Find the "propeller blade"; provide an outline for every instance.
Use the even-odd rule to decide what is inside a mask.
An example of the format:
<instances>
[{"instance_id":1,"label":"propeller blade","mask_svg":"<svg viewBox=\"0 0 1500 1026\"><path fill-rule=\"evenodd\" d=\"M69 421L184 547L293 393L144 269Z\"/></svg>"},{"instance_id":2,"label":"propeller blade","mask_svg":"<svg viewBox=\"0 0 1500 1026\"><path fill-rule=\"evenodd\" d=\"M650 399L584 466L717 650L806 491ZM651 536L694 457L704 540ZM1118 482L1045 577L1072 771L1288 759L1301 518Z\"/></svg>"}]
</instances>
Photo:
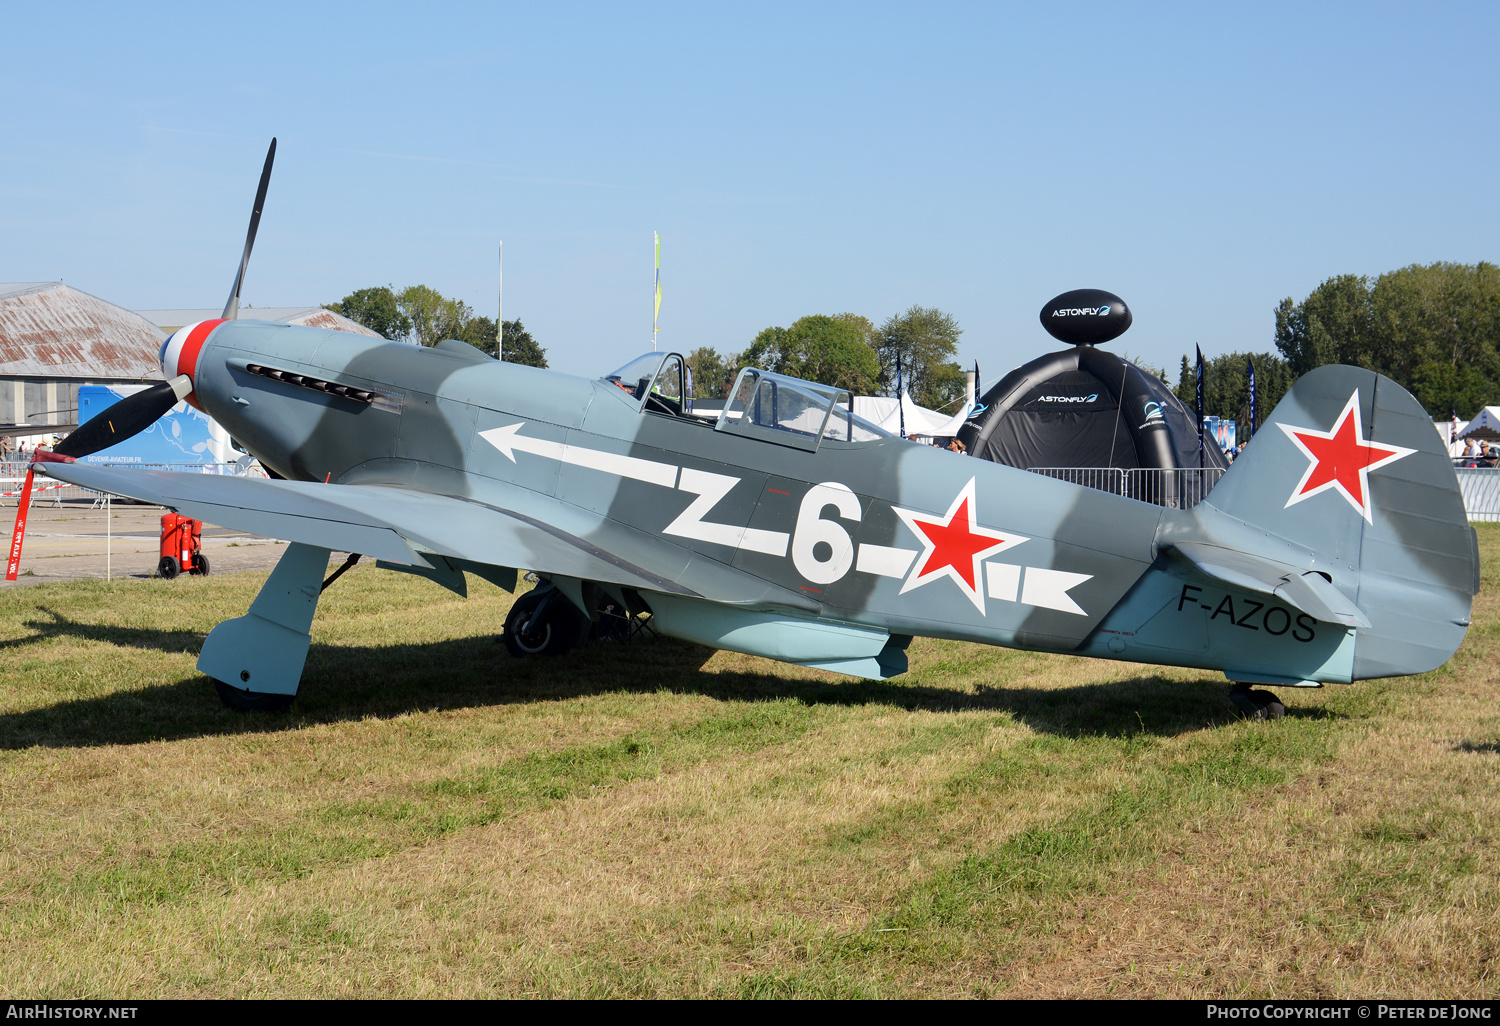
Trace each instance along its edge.
<instances>
[{"instance_id":1,"label":"propeller blade","mask_svg":"<svg viewBox=\"0 0 1500 1026\"><path fill-rule=\"evenodd\" d=\"M180 375L171 381L159 382L140 392L127 396L81 425L53 448L55 454L76 459L87 456L120 442L148 428L192 389L191 379L186 375Z\"/></svg>"},{"instance_id":2,"label":"propeller blade","mask_svg":"<svg viewBox=\"0 0 1500 1026\"><path fill-rule=\"evenodd\" d=\"M222 315L223 319L236 319L237 315L243 279L253 247L267 192L276 150L276 140L273 136L268 150L253 207L241 263L230 295Z\"/></svg>"}]
</instances>

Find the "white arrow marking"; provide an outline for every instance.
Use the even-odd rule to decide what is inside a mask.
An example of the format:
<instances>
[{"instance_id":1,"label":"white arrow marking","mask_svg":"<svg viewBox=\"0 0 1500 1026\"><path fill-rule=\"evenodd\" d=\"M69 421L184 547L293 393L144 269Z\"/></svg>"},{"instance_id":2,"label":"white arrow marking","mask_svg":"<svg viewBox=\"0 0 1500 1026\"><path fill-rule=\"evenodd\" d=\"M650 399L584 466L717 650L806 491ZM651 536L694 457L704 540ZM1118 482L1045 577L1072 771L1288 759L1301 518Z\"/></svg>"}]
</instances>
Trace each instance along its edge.
<instances>
[{"instance_id":1,"label":"white arrow marking","mask_svg":"<svg viewBox=\"0 0 1500 1026\"><path fill-rule=\"evenodd\" d=\"M669 488L677 487L698 496L662 533L785 557L789 542L789 534L703 521L703 517L740 482L740 478L690 469L682 469L680 486L678 466L518 434L525 422L480 432L480 436L515 463L515 451L527 452L566 463Z\"/></svg>"},{"instance_id":2,"label":"white arrow marking","mask_svg":"<svg viewBox=\"0 0 1500 1026\"><path fill-rule=\"evenodd\" d=\"M480 432L480 436L495 447L514 463L514 451L526 452L574 465L669 488L675 487L678 470L677 466L518 434L525 422Z\"/></svg>"},{"instance_id":3,"label":"white arrow marking","mask_svg":"<svg viewBox=\"0 0 1500 1026\"><path fill-rule=\"evenodd\" d=\"M683 468L679 488L699 496L670 524L664 529L663 533L782 557L786 555L789 539L788 534L726 524L706 522L701 519L741 481L736 477Z\"/></svg>"}]
</instances>

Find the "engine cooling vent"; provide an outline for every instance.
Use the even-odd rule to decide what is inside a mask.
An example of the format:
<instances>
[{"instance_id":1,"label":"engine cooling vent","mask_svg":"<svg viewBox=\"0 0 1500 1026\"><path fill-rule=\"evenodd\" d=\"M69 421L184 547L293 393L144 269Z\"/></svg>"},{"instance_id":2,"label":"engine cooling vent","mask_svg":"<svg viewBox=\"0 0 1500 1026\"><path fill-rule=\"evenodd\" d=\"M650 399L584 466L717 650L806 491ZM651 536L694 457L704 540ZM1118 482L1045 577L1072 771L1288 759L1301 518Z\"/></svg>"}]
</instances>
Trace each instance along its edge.
<instances>
[{"instance_id":1,"label":"engine cooling vent","mask_svg":"<svg viewBox=\"0 0 1500 1026\"><path fill-rule=\"evenodd\" d=\"M372 403L379 397L377 393L300 374L249 363L245 369L252 374L349 399L366 404Z\"/></svg>"}]
</instances>

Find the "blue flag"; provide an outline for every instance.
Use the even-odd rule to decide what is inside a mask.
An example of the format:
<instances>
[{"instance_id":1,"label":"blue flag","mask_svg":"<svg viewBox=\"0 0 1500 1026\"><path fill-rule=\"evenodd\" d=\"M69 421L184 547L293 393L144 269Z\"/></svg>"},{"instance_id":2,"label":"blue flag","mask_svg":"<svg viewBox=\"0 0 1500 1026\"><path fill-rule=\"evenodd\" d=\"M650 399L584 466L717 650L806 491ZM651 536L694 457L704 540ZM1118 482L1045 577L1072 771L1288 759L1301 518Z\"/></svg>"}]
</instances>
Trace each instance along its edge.
<instances>
[{"instance_id":1,"label":"blue flag","mask_svg":"<svg viewBox=\"0 0 1500 1026\"><path fill-rule=\"evenodd\" d=\"M1257 428L1257 404L1255 371L1253 361L1247 357L1249 400L1249 434L1252 439Z\"/></svg>"}]
</instances>

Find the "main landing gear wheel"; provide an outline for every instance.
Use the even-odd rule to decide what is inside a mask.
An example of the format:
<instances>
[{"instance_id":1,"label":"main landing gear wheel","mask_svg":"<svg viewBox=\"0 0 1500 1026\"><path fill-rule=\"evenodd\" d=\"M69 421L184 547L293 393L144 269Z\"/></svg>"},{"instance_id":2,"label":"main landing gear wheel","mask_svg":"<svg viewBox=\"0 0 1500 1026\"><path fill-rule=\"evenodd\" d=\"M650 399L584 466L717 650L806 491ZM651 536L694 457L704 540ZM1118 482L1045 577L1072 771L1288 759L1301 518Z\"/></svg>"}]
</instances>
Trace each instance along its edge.
<instances>
[{"instance_id":1,"label":"main landing gear wheel","mask_svg":"<svg viewBox=\"0 0 1500 1026\"><path fill-rule=\"evenodd\" d=\"M169 556L165 556L160 559L158 566L158 572L161 577L167 580L171 580L178 576L181 569L178 562L174 557Z\"/></svg>"},{"instance_id":2,"label":"main landing gear wheel","mask_svg":"<svg viewBox=\"0 0 1500 1026\"><path fill-rule=\"evenodd\" d=\"M219 697L226 707L239 712L276 712L283 711L289 707L295 698L291 695L249 691L235 687L215 678L214 683Z\"/></svg>"},{"instance_id":3,"label":"main landing gear wheel","mask_svg":"<svg viewBox=\"0 0 1500 1026\"><path fill-rule=\"evenodd\" d=\"M508 651L514 659L538 655L553 656L562 654L571 649L581 632L582 617L569 600L552 588L537 588L516 601L506 619L503 638Z\"/></svg>"},{"instance_id":4,"label":"main landing gear wheel","mask_svg":"<svg viewBox=\"0 0 1500 1026\"><path fill-rule=\"evenodd\" d=\"M1286 710L1278 696L1271 692L1252 688L1247 685L1241 684L1231 687L1230 699L1245 718L1261 720L1277 720L1284 717Z\"/></svg>"}]
</instances>

